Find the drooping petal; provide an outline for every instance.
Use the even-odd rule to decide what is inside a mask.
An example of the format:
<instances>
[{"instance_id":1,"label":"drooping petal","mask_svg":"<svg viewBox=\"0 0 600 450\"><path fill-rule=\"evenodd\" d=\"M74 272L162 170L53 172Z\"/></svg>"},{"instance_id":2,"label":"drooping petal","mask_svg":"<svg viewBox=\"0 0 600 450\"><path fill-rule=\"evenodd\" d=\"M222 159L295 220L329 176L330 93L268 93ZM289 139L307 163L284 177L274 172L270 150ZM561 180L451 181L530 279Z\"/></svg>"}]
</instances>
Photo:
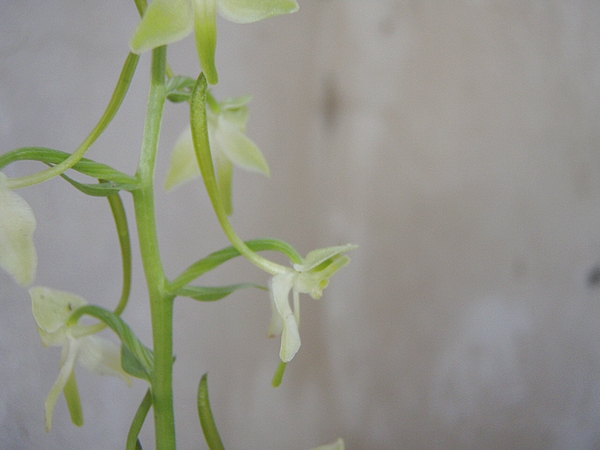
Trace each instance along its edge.
<instances>
[{"instance_id":1,"label":"drooping petal","mask_svg":"<svg viewBox=\"0 0 600 450\"><path fill-rule=\"evenodd\" d=\"M282 328L280 352L280 359L284 362L289 362L295 355L299 349L301 344L297 323L289 303L289 293L294 283L294 280L297 274L290 271L273 277L271 283L271 294L282 323Z\"/></svg>"},{"instance_id":2,"label":"drooping petal","mask_svg":"<svg viewBox=\"0 0 600 450\"><path fill-rule=\"evenodd\" d=\"M192 139L191 128L188 126L184 132L180 136L176 142L171 156L168 170L164 185L165 190L170 190L183 183L200 175Z\"/></svg>"},{"instance_id":3,"label":"drooping petal","mask_svg":"<svg viewBox=\"0 0 600 450\"><path fill-rule=\"evenodd\" d=\"M36 227L36 219L29 205L17 194L3 186L6 176L0 172L0 266L5 270L22 286L27 286L34 281L37 265L37 256L32 237Z\"/></svg>"},{"instance_id":4,"label":"drooping petal","mask_svg":"<svg viewBox=\"0 0 600 450\"><path fill-rule=\"evenodd\" d=\"M281 334L283 329L282 321L273 298L272 291L270 297L271 314L271 318L267 332L267 335L269 338L277 336Z\"/></svg>"},{"instance_id":5,"label":"drooping petal","mask_svg":"<svg viewBox=\"0 0 600 450\"><path fill-rule=\"evenodd\" d=\"M216 0L192 0L194 5L194 30L196 42L196 46L201 68L209 84L217 84L218 80L218 76L215 64L216 38L216 15L217 9Z\"/></svg>"},{"instance_id":6,"label":"drooping petal","mask_svg":"<svg viewBox=\"0 0 600 450\"><path fill-rule=\"evenodd\" d=\"M131 379L129 375L122 370L121 363L121 359L120 348L112 342L96 336L91 335L79 338L80 348L78 362L91 372L100 375L109 375L122 378L129 386L131 383Z\"/></svg>"},{"instance_id":7,"label":"drooping petal","mask_svg":"<svg viewBox=\"0 0 600 450\"><path fill-rule=\"evenodd\" d=\"M191 0L153 0L149 5L130 42L130 48L132 52L138 54L151 49L178 41L190 34L193 28L193 13Z\"/></svg>"},{"instance_id":8,"label":"drooping petal","mask_svg":"<svg viewBox=\"0 0 600 450\"><path fill-rule=\"evenodd\" d=\"M64 388L73 370L79 349L78 341L71 337L65 344L63 348L63 356L60 368L59 374L48 395L45 402L45 428L47 432L50 431L52 419L52 414L54 406L59 395Z\"/></svg>"},{"instance_id":9,"label":"drooping petal","mask_svg":"<svg viewBox=\"0 0 600 450\"><path fill-rule=\"evenodd\" d=\"M45 332L51 334L57 332L60 328L65 326L65 323L73 311L78 308L87 304L83 298L75 294L69 292L56 290L41 286L35 286L29 289L29 293L32 301L32 311L38 327ZM50 345L63 345L62 342L57 344L47 344Z\"/></svg>"},{"instance_id":10,"label":"drooping petal","mask_svg":"<svg viewBox=\"0 0 600 450\"><path fill-rule=\"evenodd\" d=\"M215 143L224 154L235 164L247 170L261 173L269 177L269 168L267 163L257 146L247 137L242 133L236 125L230 122L223 117L219 115L216 129L214 133L214 139Z\"/></svg>"},{"instance_id":11,"label":"drooping petal","mask_svg":"<svg viewBox=\"0 0 600 450\"><path fill-rule=\"evenodd\" d=\"M224 18L233 22L242 23L249 23L261 20L270 17L283 14L292 13L298 10L298 3L294 0L218 0L219 12Z\"/></svg>"}]
</instances>

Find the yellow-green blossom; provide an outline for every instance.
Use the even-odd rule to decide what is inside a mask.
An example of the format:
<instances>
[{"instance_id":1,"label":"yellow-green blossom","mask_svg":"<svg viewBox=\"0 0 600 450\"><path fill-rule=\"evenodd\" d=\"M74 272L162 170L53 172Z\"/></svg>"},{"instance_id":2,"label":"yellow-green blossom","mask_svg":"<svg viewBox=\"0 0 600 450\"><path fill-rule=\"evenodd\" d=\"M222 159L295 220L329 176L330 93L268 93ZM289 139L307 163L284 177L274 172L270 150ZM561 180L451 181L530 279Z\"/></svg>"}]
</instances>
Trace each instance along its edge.
<instances>
[{"instance_id":1,"label":"yellow-green blossom","mask_svg":"<svg viewBox=\"0 0 600 450\"><path fill-rule=\"evenodd\" d=\"M85 300L77 295L40 286L33 286L29 291L32 302L32 310L42 342L46 346L61 346L62 350L60 361L59 374L48 395L45 402L45 426L47 431L51 429L52 414L55 403L60 393L64 390L66 400L74 423L82 425L82 417L75 418L72 412L80 410L79 400L74 375L75 362L78 362L92 372L101 375L111 375L120 377L130 384L130 377L122 370L120 362L120 350L118 346L108 340L92 335L99 328L92 326L84 326L77 323L71 326L66 325L67 320L74 310L87 304ZM70 381L72 385L70 392L65 388Z\"/></svg>"},{"instance_id":2,"label":"yellow-green blossom","mask_svg":"<svg viewBox=\"0 0 600 450\"><path fill-rule=\"evenodd\" d=\"M207 107L207 122L210 142L219 188L219 192L227 214L231 214L232 210L231 199L231 184L233 168L233 164L250 171L254 171L269 176L269 168L267 163L259 149L245 134L248 112L247 103L251 100L249 96L238 97L226 99L215 106L216 113L212 108ZM181 135L175 144L165 182L165 189L170 189L190 179L197 177L200 173L194 149L190 126Z\"/></svg>"},{"instance_id":3,"label":"yellow-green blossom","mask_svg":"<svg viewBox=\"0 0 600 450\"><path fill-rule=\"evenodd\" d=\"M216 45L216 18L217 10L222 17L230 21L240 23L249 23L273 16L294 12L298 10L298 3L294 0L153 0L148 7L130 42L130 47L133 53L140 53L154 48L181 40L193 31L196 39L196 46L201 68L210 84L215 84L219 81L214 61Z\"/></svg>"},{"instance_id":4,"label":"yellow-green blossom","mask_svg":"<svg viewBox=\"0 0 600 450\"><path fill-rule=\"evenodd\" d=\"M6 186L6 176L0 171L0 266L4 269L20 284L24 286L30 285L34 281L37 264L37 256L33 242L33 234L36 227L36 221L32 209L22 198Z\"/></svg>"},{"instance_id":5,"label":"yellow-green blossom","mask_svg":"<svg viewBox=\"0 0 600 450\"><path fill-rule=\"evenodd\" d=\"M328 284L331 276L349 262L349 258L341 254L356 248L354 244L332 247L311 251L303 260L301 264L294 264L292 269L288 269L284 272L273 276L270 283L272 316L268 331L269 336L281 334L280 360L287 363L294 357L300 347L299 325L300 321L299 300L299 293L309 294L313 299L318 299L322 296L322 292ZM288 299L290 291L292 291L293 303L293 310Z\"/></svg>"}]
</instances>

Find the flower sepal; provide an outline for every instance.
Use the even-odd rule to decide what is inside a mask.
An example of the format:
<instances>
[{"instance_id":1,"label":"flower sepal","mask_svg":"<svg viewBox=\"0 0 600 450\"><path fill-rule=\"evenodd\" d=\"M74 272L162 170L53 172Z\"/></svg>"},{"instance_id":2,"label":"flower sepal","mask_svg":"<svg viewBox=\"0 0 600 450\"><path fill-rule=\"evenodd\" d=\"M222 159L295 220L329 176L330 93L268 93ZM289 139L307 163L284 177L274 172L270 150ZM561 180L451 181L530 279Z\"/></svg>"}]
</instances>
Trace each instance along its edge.
<instances>
[{"instance_id":1,"label":"flower sepal","mask_svg":"<svg viewBox=\"0 0 600 450\"><path fill-rule=\"evenodd\" d=\"M0 266L5 270L22 286L29 286L34 281L37 265L37 256L32 237L36 227L36 220L32 210L25 200L7 187L7 177L0 171Z\"/></svg>"}]
</instances>

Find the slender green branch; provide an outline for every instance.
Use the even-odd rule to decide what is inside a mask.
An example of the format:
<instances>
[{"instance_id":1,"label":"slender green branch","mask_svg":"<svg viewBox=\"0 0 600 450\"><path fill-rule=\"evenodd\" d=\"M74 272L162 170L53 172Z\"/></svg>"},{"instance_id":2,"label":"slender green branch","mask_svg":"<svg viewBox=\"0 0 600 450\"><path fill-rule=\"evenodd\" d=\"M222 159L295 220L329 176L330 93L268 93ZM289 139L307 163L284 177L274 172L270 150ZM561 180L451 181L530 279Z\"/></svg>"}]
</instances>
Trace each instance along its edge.
<instances>
[{"instance_id":1,"label":"slender green branch","mask_svg":"<svg viewBox=\"0 0 600 450\"><path fill-rule=\"evenodd\" d=\"M182 288L190 282L207 272L215 268L233 258L242 255L235 247L231 246L212 253L206 257L194 263L185 270L175 279L168 283L167 287L170 292L174 292ZM282 253L288 257L293 263L302 263L302 258L292 246L278 239L266 238L261 239L256 239L245 241L245 244L253 251L277 251Z\"/></svg>"},{"instance_id":2,"label":"slender green branch","mask_svg":"<svg viewBox=\"0 0 600 450\"><path fill-rule=\"evenodd\" d=\"M207 378L206 372L202 377L199 384L197 396L197 404L200 423L207 443L210 450L225 450L223 445L215 423L210 404L208 393Z\"/></svg>"},{"instance_id":3,"label":"slender green branch","mask_svg":"<svg viewBox=\"0 0 600 450\"><path fill-rule=\"evenodd\" d=\"M135 415L129 430L126 443L126 450L135 450L140 447L138 437L148 412L152 404L152 398L150 389L148 389Z\"/></svg>"},{"instance_id":4,"label":"slender green branch","mask_svg":"<svg viewBox=\"0 0 600 450\"><path fill-rule=\"evenodd\" d=\"M131 247L130 239L125 208L118 193L107 197L111 208L117 230L121 252L122 261L123 281L121 295L119 302L114 312L117 316L125 309L130 295L131 287L132 268Z\"/></svg>"},{"instance_id":5,"label":"slender green branch","mask_svg":"<svg viewBox=\"0 0 600 450\"><path fill-rule=\"evenodd\" d=\"M139 60L139 55L129 53L112 96L104 113L94 128L77 149L68 158L56 165L38 173L31 175L9 179L8 184L8 189L17 189L37 184L59 175L77 163L82 158L85 153L111 122L119 109L129 87Z\"/></svg>"}]
</instances>

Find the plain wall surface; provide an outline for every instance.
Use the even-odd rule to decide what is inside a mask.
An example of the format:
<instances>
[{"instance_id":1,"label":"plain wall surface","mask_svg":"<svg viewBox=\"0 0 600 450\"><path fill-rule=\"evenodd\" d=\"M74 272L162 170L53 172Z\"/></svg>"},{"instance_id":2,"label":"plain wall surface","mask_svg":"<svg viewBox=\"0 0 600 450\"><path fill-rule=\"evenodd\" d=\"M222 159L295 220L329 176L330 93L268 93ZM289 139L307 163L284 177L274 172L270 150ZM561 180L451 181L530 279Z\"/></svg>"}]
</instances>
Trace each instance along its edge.
<instances>
[{"instance_id":1,"label":"plain wall surface","mask_svg":"<svg viewBox=\"0 0 600 450\"><path fill-rule=\"evenodd\" d=\"M302 298L302 346L277 390L269 385L278 361L279 339L266 340L270 311L266 292L245 290L213 304L178 299L175 308L175 398L179 449L205 448L194 405L200 375L208 371L211 402L226 448L304 450L344 437L347 449L597 449L600 445L600 151L600 4L596 1L303 1L298 13L244 26L220 20L217 53L220 83L213 91L218 98L252 94L248 135L259 145L271 167L271 179L237 170L234 175L234 227L244 239L269 235L288 241L304 254L315 248L351 242L361 246L351 253L352 263L333 277L321 300ZM106 105L128 51L127 42L139 20L133 2L45 1L0 2L0 152L34 144L72 152L95 124ZM43 430L43 402L57 374L60 350L42 348L26 291L0 272L0 449L122 449L129 425L146 387L140 379L130 389L118 380L77 371L85 420L83 428L71 426L63 398L58 398L49 435ZM118 244L106 200L84 196L59 179L19 192L31 205L39 222L35 237L40 260L36 284L74 292L109 309L117 303L121 282ZM199 180L168 194L160 190L171 148L188 119L185 105L166 104L157 171L159 238L167 274L172 278L196 259L227 245ZM142 134L150 57L144 54L120 114L86 156L134 173ZM133 296L124 317L145 343L150 344L149 318L141 265L135 260ZM267 276L240 259L208 276L202 283L209 285L246 281L267 283ZM168 58L174 72L196 77L198 69L192 37L169 47ZM9 177L42 169L39 164L21 163L4 170ZM154 447L150 418L142 433L144 449Z\"/></svg>"}]
</instances>

